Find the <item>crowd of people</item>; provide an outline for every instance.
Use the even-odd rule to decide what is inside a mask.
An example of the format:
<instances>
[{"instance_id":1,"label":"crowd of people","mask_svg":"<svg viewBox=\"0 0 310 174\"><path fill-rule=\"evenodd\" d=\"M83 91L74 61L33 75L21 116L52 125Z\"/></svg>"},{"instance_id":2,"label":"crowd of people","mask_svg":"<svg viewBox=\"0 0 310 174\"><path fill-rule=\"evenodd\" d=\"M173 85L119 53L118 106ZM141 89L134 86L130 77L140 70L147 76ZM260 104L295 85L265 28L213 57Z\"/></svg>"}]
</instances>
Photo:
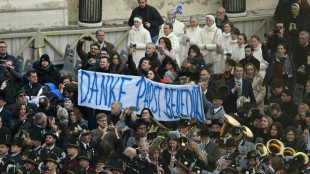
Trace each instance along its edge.
<instances>
[{"instance_id":1,"label":"crowd of people","mask_svg":"<svg viewBox=\"0 0 310 174\"><path fill-rule=\"evenodd\" d=\"M8 54L5 41L0 42L0 173L51 174L59 173L82 174L119 174L124 173L128 174L139 173L151 174L224 173L228 174L247 173L285 174L310 173L310 137L309 133L310 119L310 54L308 16L309 18L309 5L306 0L280 0L275 11L275 24L271 31L262 38L255 35L249 37L233 25L225 13L225 9L221 7L217 9L216 16L206 15L204 28L199 27L199 18L195 14L189 18L190 26L186 27L183 23L177 20L174 9L168 9L166 21L162 18L157 9L147 4L147 0L137 0L138 6L133 10L128 22L131 27L128 38L128 56L122 56L117 52L113 44L105 40L105 32L101 29L96 31L97 42L91 43L89 53L83 50L83 43L92 40L88 37L84 37L79 40L76 50L82 64L82 70L125 75L141 76L153 81L170 85L197 85L201 87L205 118L203 123L191 118L182 118L178 121L157 121L148 107L135 112L137 107L124 107L120 101L114 101L111 105L110 111L106 111L78 105L78 82L73 81L71 75L62 75L52 62L48 54L43 54L33 65L33 69L21 75L21 66L15 57Z\"/></svg>"}]
</instances>

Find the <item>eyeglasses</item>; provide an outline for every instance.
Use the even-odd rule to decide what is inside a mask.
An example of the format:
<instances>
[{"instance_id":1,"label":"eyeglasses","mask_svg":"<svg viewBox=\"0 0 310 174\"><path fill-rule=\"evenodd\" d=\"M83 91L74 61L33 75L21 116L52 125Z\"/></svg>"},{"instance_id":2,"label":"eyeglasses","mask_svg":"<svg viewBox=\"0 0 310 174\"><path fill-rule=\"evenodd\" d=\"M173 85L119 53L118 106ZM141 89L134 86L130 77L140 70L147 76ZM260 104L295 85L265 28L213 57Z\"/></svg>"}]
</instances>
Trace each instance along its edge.
<instances>
[{"instance_id":1,"label":"eyeglasses","mask_svg":"<svg viewBox=\"0 0 310 174\"><path fill-rule=\"evenodd\" d=\"M0 49L7 48L7 46L1 46Z\"/></svg>"},{"instance_id":2,"label":"eyeglasses","mask_svg":"<svg viewBox=\"0 0 310 174\"><path fill-rule=\"evenodd\" d=\"M107 120L97 120L100 122L107 122Z\"/></svg>"},{"instance_id":3,"label":"eyeglasses","mask_svg":"<svg viewBox=\"0 0 310 174\"><path fill-rule=\"evenodd\" d=\"M19 95L19 97L25 97L26 95L27 94L23 94Z\"/></svg>"}]
</instances>

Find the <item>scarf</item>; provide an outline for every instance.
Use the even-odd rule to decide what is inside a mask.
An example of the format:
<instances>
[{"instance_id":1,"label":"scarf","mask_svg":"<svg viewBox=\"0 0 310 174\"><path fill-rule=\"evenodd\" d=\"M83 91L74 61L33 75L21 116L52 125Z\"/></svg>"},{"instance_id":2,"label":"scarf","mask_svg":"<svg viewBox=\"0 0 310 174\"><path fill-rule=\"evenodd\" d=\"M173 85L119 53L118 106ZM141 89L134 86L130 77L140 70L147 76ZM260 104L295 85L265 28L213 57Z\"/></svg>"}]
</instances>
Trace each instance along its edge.
<instances>
[{"instance_id":1,"label":"scarf","mask_svg":"<svg viewBox=\"0 0 310 174\"><path fill-rule=\"evenodd\" d=\"M288 55L287 54L283 56L280 56L276 51L275 55L276 57L276 61L279 62L283 60L284 60L283 73L282 71L283 76L285 74L287 74L290 79L292 76L292 69L290 60Z\"/></svg>"},{"instance_id":2,"label":"scarf","mask_svg":"<svg viewBox=\"0 0 310 174\"><path fill-rule=\"evenodd\" d=\"M226 33L224 32L223 31L222 36L229 37L231 36L230 33Z\"/></svg>"}]
</instances>

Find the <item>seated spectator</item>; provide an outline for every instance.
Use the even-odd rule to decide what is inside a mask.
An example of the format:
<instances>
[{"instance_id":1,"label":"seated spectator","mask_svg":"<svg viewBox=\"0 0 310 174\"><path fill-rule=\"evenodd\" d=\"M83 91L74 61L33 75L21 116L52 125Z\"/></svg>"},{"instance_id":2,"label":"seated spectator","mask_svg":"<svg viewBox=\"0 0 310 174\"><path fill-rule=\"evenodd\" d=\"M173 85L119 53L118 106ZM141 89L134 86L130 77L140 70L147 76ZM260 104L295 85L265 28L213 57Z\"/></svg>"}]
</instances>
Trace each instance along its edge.
<instances>
[{"instance_id":1,"label":"seated spectator","mask_svg":"<svg viewBox=\"0 0 310 174\"><path fill-rule=\"evenodd\" d=\"M158 74L154 69L150 69L148 72L147 77L148 79L156 82L161 82L161 80Z\"/></svg>"},{"instance_id":2,"label":"seated spectator","mask_svg":"<svg viewBox=\"0 0 310 174\"><path fill-rule=\"evenodd\" d=\"M169 70L171 71L166 71L164 77L163 82L166 84L174 84L176 80L177 76L177 74L173 71Z\"/></svg>"},{"instance_id":3,"label":"seated spectator","mask_svg":"<svg viewBox=\"0 0 310 174\"><path fill-rule=\"evenodd\" d=\"M282 124L278 122L273 122L270 126L270 139L276 139L281 140L282 138L282 134L283 136L284 130Z\"/></svg>"},{"instance_id":4,"label":"seated spectator","mask_svg":"<svg viewBox=\"0 0 310 174\"><path fill-rule=\"evenodd\" d=\"M256 101L256 107L261 110L260 111L262 114L264 111L264 100L266 92L266 88L262 85L263 83L263 78L262 76L251 63L248 64L246 64L244 68L245 70L243 77L251 82L252 86L252 87Z\"/></svg>"},{"instance_id":5,"label":"seated spectator","mask_svg":"<svg viewBox=\"0 0 310 174\"><path fill-rule=\"evenodd\" d=\"M160 66L156 69L155 70L157 71L160 78L161 79L163 79L163 77L165 73L165 72L170 70L173 71L177 71L177 69L178 69L176 64L174 60L170 57L166 56L163 60L161 66Z\"/></svg>"},{"instance_id":6,"label":"seated spectator","mask_svg":"<svg viewBox=\"0 0 310 174\"><path fill-rule=\"evenodd\" d=\"M204 59L201 52L200 51L199 47L195 45L192 45L189 49L188 54L188 58L184 61L181 64L181 68L180 75L184 75L189 76L192 81L197 81L198 79L199 74L204 67L205 69L206 65Z\"/></svg>"},{"instance_id":7,"label":"seated spectator","mask_svg":"<svg viewBox=\"0 0 310 174\"><path fill-rule=\"evenodd\" d=\"M163 26L164 26L163 29L164 32L160 35L159 34L159 38L165 37L169 39L171 41L171 45L173 51L174 50L176 55L175 59L178 64L180 64L179 54L180 50L179 38L173 33L173 24L170 22L165 22ZM159 45L159 39L156 44Z\"/></svg>"},{"instance_id":8,"label":"seated spectator","mask_svg":"<svg viewBox=\"0 0 310 174\"><path fill-rule=\"evenodd\" d=\"M111 71L112 71L118 74L123 74L124 72L125 67L125 63L117 52L113 53L112 53L110 57L111 57L110 60L111 58L110 63L110 67Z\"/></svg>"},{"instance_id":9,"label":"seated spectator","mask_svg":"<svg viewBox=\"0 0 310 174\"><path fill-rule=\"evenodd\" d=\"M73 82L72 79L73 78L69 75L63 75L60 80L60 83L58 88L61 94L62 92L63 94L63 90L65 86L65 85Z\"/></svg>"},{"instance_id":10,"label":"seated spectator","mask_svg":"<svg viewBox=\"0 0 310 174\"><path fill-rule=\"evenodd\" d=\"M12 111L11 129L13 130L13 135L14 135L20 130L30 131L31 128L33 123L33 118L27 116L31 113L30 112L27 107L25 103L17 103Z\"/></svg>"},{"instance_id":11,"label":"seated spectator","mask_svg":"<svg viewBox=\"0 0 310 174\"><path fill-rule=\"evenodd\" d=\"M135 50L135 48L133 47L131 47L129 52L128 59L128 67L130 71L131 71L133 75L138 76L146 77L147 75L148 70L152 67L151 64L152 63L151 60L145 57L140 60L142 62L141 64L141 68L139 68L137 69L133 61L132 54Z\"/></svg>"},{"instance_id":12,"label":"seated spectator","mask_svg":"<svg viewBox=\"0 0 310 174\"><path fill-rule=\"evenodd\" d=\"M168 57L172 58L172 59L175 63L176 59L176 54L174 50L173 51L171 43L170 39L169 39L165 37L161 37L159 40L159 42L158 49L156 51L158 56L158 60L162 63L163 63L164 58Z\"/></svg>"},{"instance_id":13,"label":"seated spectator","mask_svg":"<svg viewBox=\"0 0 310 174\"><path fill-rule=\"evenodd\" d=\"M138 68L141 69L142 64L144 59L143 58L145 58L149 59L150 61L151 68L155 69L161 65L161 63L159 59L158 60L158 55L156 51L156 45L150 42L146 44L145 54L146 55L142 58L142 56L139 60Z\"/></svg>"},{"instance_id":14,"label":"seated spectator","mask_svg":"<svg viewBox=\"0 0 310 174\"><path fill-rule=\"evenodd\" d=\"M21 86L21 81L22 77L20 73L15 70L15 66L14 61L9 59L9 60L6 61L5 66L5 71L2 75L0 72L0 83L1 85L0 90L4 91L6 94L6 100L7 102L6 107L11 110L13 107L15 102L14 97L16 92Z\"/></svg>"},{"instance_id":15,"label":"seated spectator","mask_svg":"<svg viewBox=\"0 0 310 174\"><path fill-rule=\"evenodd\" d=\"M83 116L79 110L78 108L74 108L72 109L68 112L69 114L68 128L72 130L74 129L72 128L79 127L83 129L87 129L88 127L88 122L85 120L84 120Z\"/></svg>"},{"instance_id":16,"label":"seated spectator","mask_svg":"<svg viewBox=\"0 0 310 174\"><path fill-rule=\"evenodd\" d=\"M47 83L52 83L56 86L59 86L59 81L61 76L59 72L53 65L50 60L50 58L47 54L43 54L40 59L40 63L39 65L35 70L37 74L38 82L38 83L42 84Z\"/></svg>"},{"instance_id":17,"label":"seated spectator","mask_svg":"<svg viewBox=\"0 0 310 174\"><path fill-rule=\"evenodd\" d=\"M0 41L0 60L5 63L6 60L12 60L14 62L15 70L16 72L20 72L20 68L21 70L18 60L13 56L8 54L7 50L7 46L6 42L2 41ZM5 72L5 66L0 66L0 74L6 73Z\"/></svg>"},{"instance_id":18,"label":"seated spectator","mask_svg":"<svg viewBox=\"0 0 310 174\"><path fill-rule=\"evenodd\" d=\"M100 56L99 52L100 50L100 46L98 44L94 43L90 45L90 52L87 53L82 50L83 43L85 42L85 38L83 36L79 41L77 45L76 50L82 62L82 69L85 70L86 70L93 66L99 62Z\"/></svg>"},{"instance_id":19,"label":"seated spectator","mask_svg":"<svg viewBox=\"0 0 310 174\"><path fill-rule=\"evenodd\" d=\"M29 83L24 86L23 87L24 90L27 95L29 101L36 98L39 92L43 86L41 85L43 84L38 83L38 78L37 74L35 70L29 70L27 73L27 78L29 82Z\"/></svg>"},{"instance_id":20,"label":"seated spectator","mask_svg":"<svg viewBox=\"0 0 310 174\"><path fill-rule=\"evenodd\" d=\"M141 58L144 57L145 52L144 50L146 46L147 43L151 42L151 39L150 32L143 27L142 20L143 20L141 16L135 16L134 19L134 24L129 32L128 39L128 47L132 46L136 48L136 50L133 54L133 59L136 65L137 64L138 64Z\"/></svg>"}]
</instances>

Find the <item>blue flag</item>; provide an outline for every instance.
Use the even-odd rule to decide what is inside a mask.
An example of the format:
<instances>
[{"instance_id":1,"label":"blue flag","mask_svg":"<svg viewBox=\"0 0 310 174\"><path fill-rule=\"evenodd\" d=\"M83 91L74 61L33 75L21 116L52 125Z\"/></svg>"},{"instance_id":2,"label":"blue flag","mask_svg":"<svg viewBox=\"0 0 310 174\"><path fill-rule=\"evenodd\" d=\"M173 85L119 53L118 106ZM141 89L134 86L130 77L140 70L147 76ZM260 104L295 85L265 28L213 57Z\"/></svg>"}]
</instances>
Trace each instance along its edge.
<instances>
[{"instance_id":1,"label":"blue flag","mask_svg":"<svg viewBox=\"0 0 310 174\"><path fill-rule=\"evenodd\" d=\"M183 8L182 1L180 1L180 2L176 8L175 12L173 14L170 19L171 23L174 24L175 20L177 14L183 14Z\"/></svg>"}]
</instances>

